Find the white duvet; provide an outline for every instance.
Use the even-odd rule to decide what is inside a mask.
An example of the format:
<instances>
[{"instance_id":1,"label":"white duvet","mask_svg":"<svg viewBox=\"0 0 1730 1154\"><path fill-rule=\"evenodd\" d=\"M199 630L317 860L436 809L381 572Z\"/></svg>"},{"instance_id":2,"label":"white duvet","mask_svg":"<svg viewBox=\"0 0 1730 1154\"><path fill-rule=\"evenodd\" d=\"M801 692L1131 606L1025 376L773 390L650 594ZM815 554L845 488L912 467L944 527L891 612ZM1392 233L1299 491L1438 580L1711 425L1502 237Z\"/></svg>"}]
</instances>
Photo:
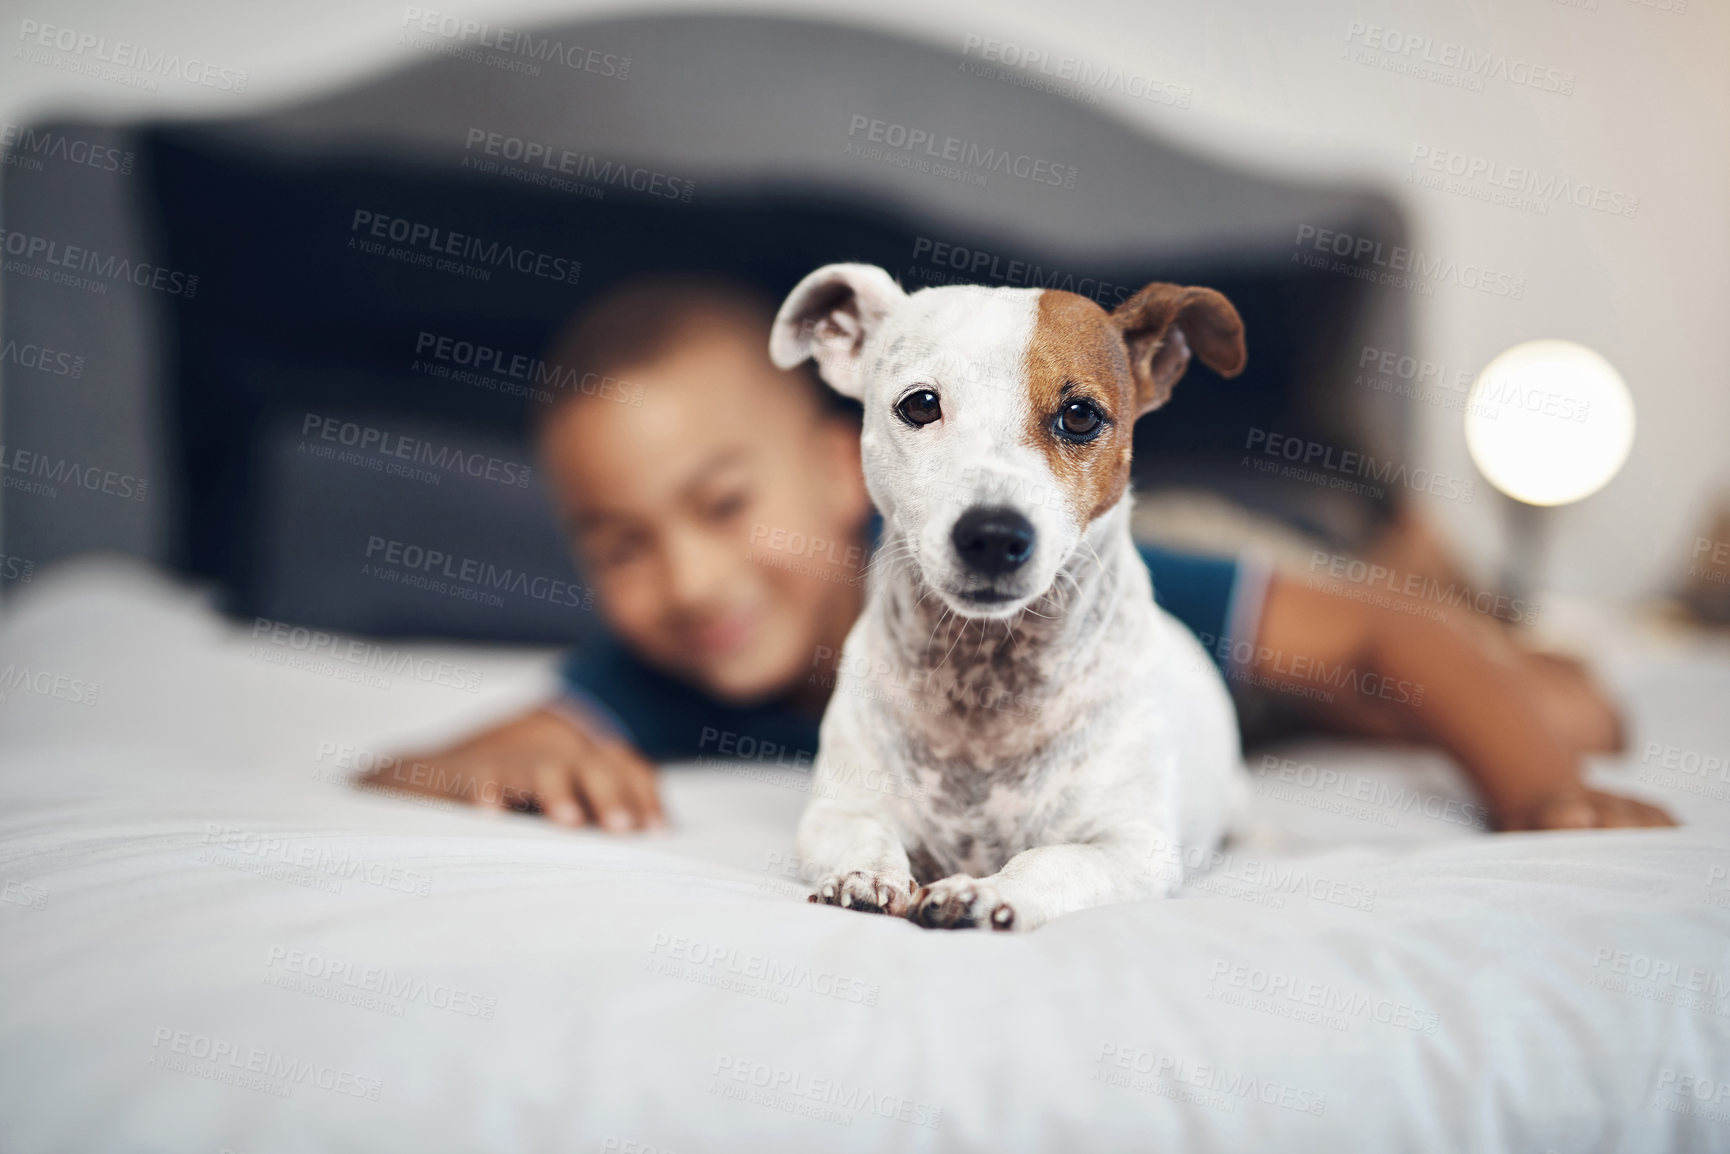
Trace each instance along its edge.
<instances>
[{"instance_id":1,"label":"white duvet","mask_svg":"<svg viewBox=\"0 0 1730 1154\"><path fill-rule=\"evenodd\" d=\"M1086 1150L1641 1151L1730 1149L1730 719L1730 655L1700 648L1612 645L1609 669L1634 711L1634 751L1599 777L1668 805L1688 823L1678 831L1512 836L1479 834L1473 800L1433 756L1320 744L1282 750L1257 780L1267 837L1216 861L1175 900L1092 909L1027 935L952 934L805 903L789 855L804 777L769 765L668 769L662 783L676 831L637 839L567 832L534 819L364 795L344 784L349 770L390 749L437 740L534 699L551 685L552 655L337 642L226 624L191 595L132 569L89 566L40 577L0 630L0 1151L621 1151Z\"/></svg>"}]
</instances>

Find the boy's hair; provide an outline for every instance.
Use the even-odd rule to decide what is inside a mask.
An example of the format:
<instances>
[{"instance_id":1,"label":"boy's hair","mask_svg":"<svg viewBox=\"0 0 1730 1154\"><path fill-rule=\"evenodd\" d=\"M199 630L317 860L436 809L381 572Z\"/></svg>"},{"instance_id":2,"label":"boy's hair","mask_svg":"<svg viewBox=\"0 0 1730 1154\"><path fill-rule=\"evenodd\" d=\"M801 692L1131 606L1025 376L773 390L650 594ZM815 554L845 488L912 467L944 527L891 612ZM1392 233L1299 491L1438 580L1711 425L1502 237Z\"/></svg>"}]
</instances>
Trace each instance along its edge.
<instances>
[{"instance_id":1,"label":"boy's hair","mask_svg":"<svg viewBox=\"0 0 1730 1154\"><path fill-rule=\"evenodd\" d=\"M535 405L534 423L543 425L551 413L577 398L605 395L629 403L629 382L608 384L602 378L617 378L623 370L649 365L672 353L681 341L712 325L760 331L764 362L768 365L767 343L777 308L763 294L744 284L716 276L692 274L654 274L631 279L605 290L585 305L556 333L544 360L560 370L551 400ZM858 407L821 383L807 366L800 371L824 411L858 413Z\"/></svg>"}]
</instances>

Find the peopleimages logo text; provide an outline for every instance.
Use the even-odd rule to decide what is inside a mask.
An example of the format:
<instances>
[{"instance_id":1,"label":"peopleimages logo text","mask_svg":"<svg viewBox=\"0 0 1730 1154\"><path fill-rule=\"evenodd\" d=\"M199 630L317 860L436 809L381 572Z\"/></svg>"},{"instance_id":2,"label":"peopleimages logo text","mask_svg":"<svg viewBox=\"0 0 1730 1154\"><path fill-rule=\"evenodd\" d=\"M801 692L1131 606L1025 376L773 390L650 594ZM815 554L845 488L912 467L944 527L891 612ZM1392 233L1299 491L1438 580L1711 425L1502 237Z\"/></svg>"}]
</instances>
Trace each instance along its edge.
<instances>
[{"instance_id":1,"label":"peopleimages logo text","mask_svg":"<svg viewBox=\"0 0 1730 1154\"><path fill-rule=\"evenodd\" d=\"M1420 467L1409 469L1404 464L1391 459L1378 459L1371 453L1344 449L1302 437L1252 427L1247 431L1245 449L1306 466L1413 490L1469 503L1475 494L1476 482Z\"/></svg>"},{"instance_id":2,"label":"peopleimages logo text","mask_svg":"<svg viewBox=\"0 0 1730 1154\"><path fill-rule=\"evenodd\" d=\"M36 129L10 122L0 122L0 148L6 151L9 161L18 157L55 159L72 164L125 175L131 174L135 160L134 153L48 129Z\"/></svg>"},{"instance_id":3,"label":"peopleimages logo text","mask_svg":"<svg viewBox=\"0 0 1730 1154\"><path fill-rule=\"evenodd\" d=\"M281 1052L160 1025L155 1031L152 1043L153 1051L166 1048L167 1054L152 1056L151 1064L173 1069L175 1065L157 1059L180 1055L220 1068L224 1063L233 1070L275 1080L290 1092L294 1086L305 1084L335 1093L373 1101L379 1101L382 1088L380 1080L328 1065L292 1057Z\"/></svg>"},{"instance_id":4,"label":"peopleimages logo text","mask_svg":"<svg viewBox=\"0 0 1730 1154\"><path fill-rule=\"evenodd\" d=\"M572 71L586 72L606 78L624 80L628 78L632 61L630 57L555 39L450 13L409 6L404 9L402 27L414 33L440 38L453 48L471 46L540 63L557 63Z\"/></svg>"},{"instance_id":5,"label":"peopleimages logo text","mask_svg":"<svg viewBox=\"0 0 1730 1154\"><path fill-rule=\"evenodd\" d=\"M1479 183L1487 188L1520 194L1542 205L1561 201L1610 215L1632 218L1638 216L1639 197L1553 174L1544 174L1530 167L1513 165L1476 155L1423 144L1413 144L1409 161L1415 170L1421 167L1429 172L1455 178L1468 184Z\"/></svg>"},{"instance_id":6,"label":"peopleimages logo text","mask_svg":"<svg viewBox=\"0 0 1730 1154\"><path fill-rule=\"evenodd\" d=\"M891 122L859 114L850 115L848 133L850 139L862 136L866 141L893 149L923 154L927 158L946 162L981 172L998 172L1039 183L1067 189L1076 188L1077 167L941 134L925 128Z\"/></svg>"},{"instance_id":7,"label":"peopleimages logo text","mask_svg":"<svg viewBox=\"0 0 1730 1154\"><path fill-rule=\"evenodd\" d=\"M694 182L642 166L631 166L618 161L601 159L591 154L502 133L471 127L466 134L464 151L480 153L601 186L614 185L659 198L689 203L695 192Z\"/></svg>"},{"instance_id":8,"label":"peopleimages logo text","mask_svg":"<svg viewBox=\"0 0 1730 1154\"><path fill-rule=\"evenodd\" d=\"M163 78L174 77L191 84L239 93L246 91L249 75L243 70L227 69L164 50L153 50L143 45L28 19L22 19L17 39L31 46L54 50L74 56Z\"/></svg>"},{"instance_id":9,"label":"peopleimages logo text","mask_svg":"<svg viewBox=\"0 0 1730 1154\"><path fill-rule=\"evenodd\" d=\"M52 457L42 453L0 443L0 474L4 474L5 488L21 488L29 486L45 490L44 495L56 495L52 486L65 485L130 500L143 501L150 487L147 479L95 465L85 465L70 459Z\"/></svg>"},{"instance_id":10,"label":"peopleimages logo text","mask_svg":"<svg viewBox=\"0 0 1730 1154\"><path fill-rule=\"evenodd\" d=\"M1574 73L1432 37L1360 21L1350 21L1346 35L1347 45L1358 45L1393 58L1450 70L1477 80L1497 80L1561 95L1572 95L1576 86Z\"/></svg>"},{"instance_id":11,"label":"peopleimages logo text","mask_svg":"<svg viewBox=\"0 0 1730 1154\"><path fill-rule=\"evenodd\" d=\"M1089 298L1110 310L1134 294L1140 286L1125 285L1054 268L1048 269L1033 261L1005 257L988 250L976 249L919 235L913 242L912 255L914 261L956 270L958 276L940 283L971 283L989 282L1018 287L1035 287L1072 292ZM917 272L913 274L921 279L932 279Z\"/></svg>"},{"instance_id":12,"label":"peopleimages logo text","mask_svg":"<svg viewBox=\"0 0 1730 1154\"><path fill-rule=\"evenodd\" d=\"M473 374L501 376L524 383L519 389L507 390L546 403L555 399L554 394L539 386L565 390L572 394L598 397L622 404L641 405L644 397L642 386L610 376L553 363L523 354L509 352L480 342L445 336L421 330L417 335L415 349L417 356L457 367L452 371L434 374L463 379L464 375L456 370L471 370Z\"/></svg>"},{"instance_id":13,"label":"peopleimages logo text","mask_svg":"<svg viewBox=\"0 0 1730 1154\"><path fill-rule=\"evenodd\" d=\"M593 590L559 579L536 575L510 567L505 567L371 534L365 550L366 559L425 574L431 574L466 584L501 590L566 607L589 609L593 603Z\"/></svg>"},{"instance_id":14,"label":"peopleimages logo text","mask_svg":"<svg viewBox=\"0 0 1730 1154\"><path fill-rule=\"evenodd\" d=\"M57 376L69 376L76 379L82 376L85 364L85 357L31 343L20 344L17 340L7 340L0 344L0 364L11 364Z\"/></svg>"},{"instance_id":15,"label":"peopleimages logo text","mask_svg":"<svg viewBox=\"0 0 1730 1154\"><path fill-rule=\"evenodd\" d=\"M1300 250L1306 246L1318 252L1342 258L1349 263L1342 271L1370 271L1371 267L1426 280L1456 284L1467 289L1517 300L1523 299L1527 278L1487 268L1479 264L1431 255L1419 250L1398 245L1389 246L1372 237L1355 235L1306 223L1299 225L1293 244ZM1293 261L1306 254L1294 253Z\"/></svg>"},{"instance_id":16,"label":"peopleimages logo text","mask_svg":"<svg viewBox=\"0 0 1730 1154\"><path fill-rule=\"evenodd\" d=\"M321 414L307 413L303 420L301 434L360 450L518 487L527 487L533 478L530 466L413 437Z\"/></svg>"},{"instance_id":17,"label":"peopleimages logo text","mask_svg":"<svg viewBox=\"0 0 1730 1154\"><path fill-rule=\"evenodd\" d=\"M0 249L8 256L70 270L117 282L125 282L192 299L196 294L199 278L170 268L114 255L104 255L96 250L14 230L0 229Z\"/></svg>"},{"instance_id":18,"label":"peopleimages logo text","mask_svg":"<svg viewBox=\"0 0 1730 1154\"><path fill-rule=\"evenodd\" d=\"M351 220L351 231L378 240L385 240L436 255L472 261L550 280L577 283L582 266L581 262L524 247L519 247L404 218L357 208Z\"/></svg>"}]
</instances>

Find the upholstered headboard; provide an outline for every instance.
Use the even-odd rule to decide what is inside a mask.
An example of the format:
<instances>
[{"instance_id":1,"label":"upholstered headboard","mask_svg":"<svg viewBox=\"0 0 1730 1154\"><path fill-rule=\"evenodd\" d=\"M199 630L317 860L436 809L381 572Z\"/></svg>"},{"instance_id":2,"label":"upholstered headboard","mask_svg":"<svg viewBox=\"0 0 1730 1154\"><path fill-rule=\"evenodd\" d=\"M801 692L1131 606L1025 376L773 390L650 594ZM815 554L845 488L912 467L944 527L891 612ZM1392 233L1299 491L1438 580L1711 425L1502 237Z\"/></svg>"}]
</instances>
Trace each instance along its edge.
<instances>
[{"instance_id":1,"label":"upholstered headboard","mask_svg":"<svg viewBox=\"0 0 1730 1154\"><path fill-rule=\"evenodd\" d=\"M1231 168L1125 125L1086 98L1010 83L968 55L838 26L764 18L681 16L584 23L478 36L410 24L403 67L309 103L236 120L116 125L62 122L41 126L129 156L125 171L5 168L6 228L99 254L77 286L6 265L3 335L81 357L78 376L3 364L6 445L145 482L142 499L64 483L57 494L4 490L4 551L44 563L93 548L139 553L217 585L229 610L372 633L550 641L580 638L591 618L534 478L524 433L525 405L548 334L592 293L647 269L693 269L733 275L776 297L817 263L845 259L881 263L911 288L954 280L1071 288L1110 305L1152 278L1213 284L1240 305L1251 337L1249 371L1228 383L1197 367L1171 404L1136 431L1138 484L1204 483L1347 543L1386 512L1362 496L1273 484L1239 462L1250 429L1270 429L1348 446L1397 450L1406 434L1399 399L1350 385L1361 348L1406 348L1404 303L1355 279L1293 259L1302 227L1398 243L1402 223L1375 190L1294 182ZM135 270L116 279L110 256Z\"/></svg>"}]
</instances>

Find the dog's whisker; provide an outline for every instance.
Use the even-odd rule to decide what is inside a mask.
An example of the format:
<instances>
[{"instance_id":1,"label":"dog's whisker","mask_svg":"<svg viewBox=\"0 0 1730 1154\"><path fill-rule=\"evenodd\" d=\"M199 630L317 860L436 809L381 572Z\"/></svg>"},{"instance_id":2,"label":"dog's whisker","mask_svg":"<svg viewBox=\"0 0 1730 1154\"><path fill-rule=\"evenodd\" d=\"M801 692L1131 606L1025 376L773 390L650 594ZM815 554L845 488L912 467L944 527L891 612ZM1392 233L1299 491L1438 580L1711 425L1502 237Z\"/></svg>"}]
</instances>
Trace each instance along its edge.
<instances>
[{"instance_id":1,"label":"dog's whisker","mask_svg":"<svg viewBox=\"0 0 1730 1154\"><path fill-rule=\"evenodd\" d=\"M868 576L893 570L903 562L912 560L911 546L903 542L897 542L877 552L867 564L865 572Z\"/></svg>"},{"instance_id":2,"label":"dog's whisker","mask_svg":"<svg viewBox=\"0 0 1730 1154\"><path fill-rule=\"evenodd\" d=\"M1056 601L1055 607L1058 613L1067 613L1070 594L1055 582L1047 599ZM1081 586L1075 576L1059 569L1058 577L1069 582L1078 597L1081 593Z\"/></svg>"},{"instance_id":3,"label":"dog's whisker","mask_svg":"<svg viewBox=\"0 0 1730 1154\"><path fill-rule=\"evenodd\" d=\"M943 612L939 616L936 623L935 623L924 648L927 655L930 651L934 640L938 631L947 617L950 611L946 605ZM924 599L922 596L921 603Z\"/></svg>"},{"instance_id":4,"label":"dog's whisker","mask_svg":"<svg viewBox=\"0 0 1730 1154\"><path fill-rule=\"evenodd\" d=\"M979 640L976 646L972 661L977 662L987 636L988 628L982 625L979 631Z\"/></svg>"},{"instance_id":5,"label":"dog's whisker","mask_svg":"<svg viewBox=\"0 0 1730 1154\"><path fill-rule=\"evenodd\" d=\"M968 623L963 621L948 649L936 668L939 671L947 662L949 657L953 652L956 646L965 635L968 627Z\"/></svg>"}]
</instances>

